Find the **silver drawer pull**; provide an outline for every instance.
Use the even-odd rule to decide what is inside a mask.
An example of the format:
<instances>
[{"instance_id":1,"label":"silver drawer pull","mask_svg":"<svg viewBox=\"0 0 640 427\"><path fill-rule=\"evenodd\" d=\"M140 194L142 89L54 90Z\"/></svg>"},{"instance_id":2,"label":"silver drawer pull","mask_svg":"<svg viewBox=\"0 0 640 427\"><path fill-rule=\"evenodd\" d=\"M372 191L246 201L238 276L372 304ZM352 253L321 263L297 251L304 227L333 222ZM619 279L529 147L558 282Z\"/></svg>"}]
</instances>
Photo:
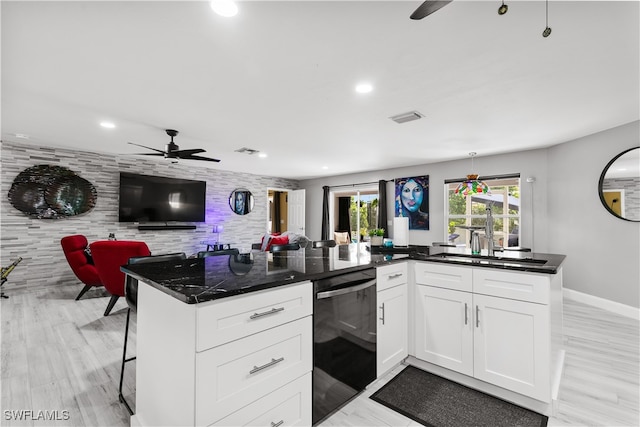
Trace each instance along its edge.
<instances>
[{"instance_id":1,"label":"silver drawer pull","mask_svg":"<svg viewBox=\"0 0 640 427\"><path fill-rule=\"evenodd\" d=\"M283 311L284 311L284 307L279 307L281 308L272 308L271 310L260 313L255 313L252 315L250 317L251 320L265 316L277 313Z\"/></svg>"},{"instance_id":2,"label":"silver drawer pull","mask_svg":"<svg viewBox=\"0 0 640 427\"><path fill-rule=\"evenodd\" d=\"M273 359L269 362L261 366L254 366L254 367L249 373L250 375L256 373L260 371L283 361L284 361L284 357L282 357L278 359Z\"/></svg>"},{"instance_id":3,"label":"silver drawer pull","mask_svg":"<svg viewBox=\"0 0 640 427\"><path fill-rule=\"evenodd\" d=\"M402 273L395 273L397 274L390 275L389 274L388 279L394 279L400 277L404 276L403 275Z\"/></svg>"},{"instance_id":4,"label":"silver drawer pull","mask_svg":"<svg viewBox=\"0 0 640 427\"><path fill-rule=\"evenodd\" d=\"M272 422L270 423L271 425L271 427L277 427L281 426L284 422L284 420L280 420L280 421L276 423Z\"/></svg>"}]
</instances>

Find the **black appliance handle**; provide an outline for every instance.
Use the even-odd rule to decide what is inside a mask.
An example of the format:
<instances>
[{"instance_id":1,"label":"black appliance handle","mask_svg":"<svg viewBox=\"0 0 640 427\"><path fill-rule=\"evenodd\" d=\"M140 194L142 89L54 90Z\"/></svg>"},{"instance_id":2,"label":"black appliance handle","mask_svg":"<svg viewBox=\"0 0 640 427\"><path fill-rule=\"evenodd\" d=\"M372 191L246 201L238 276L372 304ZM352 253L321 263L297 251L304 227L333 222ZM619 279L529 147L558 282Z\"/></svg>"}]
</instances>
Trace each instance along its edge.
<instances>
[{"instance_id":1,"label":"black appliance handle","mask_svg":"<svg viewBox=\"0 0 640 427\"><path fill-rule=\"evenodd\" d=\"M365 279L365 281L353 282L353 285L345 288L343 288L321 292L316 294L316 299L324 299L328 298L358 291L367 288L376 284L376 279Z\"/></svg>"}]
</instances>

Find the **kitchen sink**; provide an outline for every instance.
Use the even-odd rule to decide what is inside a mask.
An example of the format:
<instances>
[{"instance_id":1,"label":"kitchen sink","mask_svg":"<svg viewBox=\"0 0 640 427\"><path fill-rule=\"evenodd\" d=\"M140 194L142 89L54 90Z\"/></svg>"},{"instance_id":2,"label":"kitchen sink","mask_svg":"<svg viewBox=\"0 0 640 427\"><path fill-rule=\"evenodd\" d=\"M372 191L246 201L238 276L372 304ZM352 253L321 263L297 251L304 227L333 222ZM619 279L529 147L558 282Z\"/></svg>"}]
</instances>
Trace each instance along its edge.
<instances>
[{"instance_id":1,"label":"kitchen sink","mask_svg":"<svg viewBox=\"0 0 640 427\"><path fill-rule=\"evenodd\" d=\"M433 260L440 259L455 262L463 262L473 264L485 264L508 265L512 264L541 265L547 263L547 260L537 259L525 256L508 256L500 255L496 256L460 254L456 253L438 253L429 255L424 259L429 259Z\"/></svg>"}]
</instances>

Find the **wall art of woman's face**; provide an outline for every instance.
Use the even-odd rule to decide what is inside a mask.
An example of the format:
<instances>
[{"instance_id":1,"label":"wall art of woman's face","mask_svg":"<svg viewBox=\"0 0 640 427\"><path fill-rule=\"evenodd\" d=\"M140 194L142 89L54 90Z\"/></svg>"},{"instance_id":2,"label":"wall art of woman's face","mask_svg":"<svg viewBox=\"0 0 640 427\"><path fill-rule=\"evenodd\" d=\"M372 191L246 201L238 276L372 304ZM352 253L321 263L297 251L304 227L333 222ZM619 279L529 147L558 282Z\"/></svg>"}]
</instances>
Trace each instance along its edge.
<instances>
[{"instance_id":1,"label":"wall art of woman's face","mask_svg":"<svg viewBox=\"0 0 640 427\"><path fill-rule=\"evenodd\" d=\"M423 200L424 192L422 186L412 179L409 179L403 186L401 192L401 198L403 206L410 212L416 212L419 210Z\"/></svg>"}]
</instances>

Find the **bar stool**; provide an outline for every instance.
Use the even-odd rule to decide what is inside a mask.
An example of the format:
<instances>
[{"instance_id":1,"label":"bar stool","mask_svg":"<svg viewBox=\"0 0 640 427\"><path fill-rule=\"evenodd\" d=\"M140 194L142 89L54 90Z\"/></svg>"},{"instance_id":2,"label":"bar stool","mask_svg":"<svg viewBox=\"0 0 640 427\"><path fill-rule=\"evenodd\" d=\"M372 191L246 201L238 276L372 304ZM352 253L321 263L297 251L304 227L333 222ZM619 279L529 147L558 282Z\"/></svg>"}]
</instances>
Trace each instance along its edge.
<instances>
[{"instance_id":1,"label":"bar stool","mask_svg":"<svg viewBox=\"0 0 640 427\"><path fill-rule=\"evenodd\" d=\"M128 305L125 329L124 345L119 386L119 400L124 404L130 415L135 414L125 399L122 392L125 364L136 359L136 356L126 358L127 347L130 316L131 311L137 311L138 280L126 275L125 280L125 299ZM154 255L138 257L133 257L128 260L128 265L135 264L171 261L180 261L186 259L186 253L170 253L172 254Z\"/></svg>"}]
</instances>

